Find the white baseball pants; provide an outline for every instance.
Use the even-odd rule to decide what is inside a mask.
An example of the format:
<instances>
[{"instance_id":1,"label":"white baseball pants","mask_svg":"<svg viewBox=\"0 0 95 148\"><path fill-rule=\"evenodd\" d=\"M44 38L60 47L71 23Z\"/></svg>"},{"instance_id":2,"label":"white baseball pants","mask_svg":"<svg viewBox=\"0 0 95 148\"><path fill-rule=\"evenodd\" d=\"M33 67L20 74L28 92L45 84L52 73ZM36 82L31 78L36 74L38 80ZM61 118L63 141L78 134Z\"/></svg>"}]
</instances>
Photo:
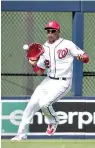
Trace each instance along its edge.
<instances>
[{"instance_id":1,"label":"white baseball pants","mask_svg":"<svg viewBox=\"0 0 95 148\"><path fill-rule=\"evenodd\" d=\"M53 110L52 105L55 101L56 102L68 93L71 88L72 80L73 79L69 78L66 80L55 80L48 77L46 77L42 82L35 90L33 94L30 99L29 103L27 105L25 110L23 114L22 120L19 127L18 131L18 135L22 137L27 135L27 131L28 127L32 120L35 113L36 113L40 108L46 117L48 122L48 124L53 124L59 122L58 117L55 111Z\"/></svg>"}]
</instances>

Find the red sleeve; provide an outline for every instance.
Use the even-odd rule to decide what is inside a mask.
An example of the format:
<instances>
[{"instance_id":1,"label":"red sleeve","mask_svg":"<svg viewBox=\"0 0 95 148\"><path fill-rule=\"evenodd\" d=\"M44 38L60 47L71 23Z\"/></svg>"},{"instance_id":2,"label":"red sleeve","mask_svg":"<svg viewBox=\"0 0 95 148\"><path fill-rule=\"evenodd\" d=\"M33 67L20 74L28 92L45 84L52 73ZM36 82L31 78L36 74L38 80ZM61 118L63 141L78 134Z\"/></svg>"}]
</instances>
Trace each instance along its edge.
<instances>
[{"instance_id":1,"label":"red sleeve","mask_svg":"<svg viewBox=\"0 0 95 148\"><path fill-rule=\"evenodd\" d=\"M40 69L42 73L44 73L44 69L43 69L36 65L37 66L33 67L33 70L35 73L39 71Z\"/></svg>"},{"instance_id":2,"label":"red sleeve","mask_svg":"<svg viewBox=\"0 0 95 148\"><path fill-rule=\"evenodd\" d=\"M89 57L85 52L83 55L83 63L85 63L89 62Z\"/></svg>"}]
</instances>

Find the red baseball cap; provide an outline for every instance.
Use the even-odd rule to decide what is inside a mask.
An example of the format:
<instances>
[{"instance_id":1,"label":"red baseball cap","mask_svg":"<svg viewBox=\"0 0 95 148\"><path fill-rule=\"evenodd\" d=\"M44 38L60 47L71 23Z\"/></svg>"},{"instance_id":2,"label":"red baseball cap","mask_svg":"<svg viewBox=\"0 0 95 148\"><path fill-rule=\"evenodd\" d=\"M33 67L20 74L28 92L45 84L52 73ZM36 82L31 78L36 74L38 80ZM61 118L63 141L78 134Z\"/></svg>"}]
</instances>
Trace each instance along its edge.
<instances>
[{"instance_id":1,"label":"red baseball cap","mask_svg":"<svg viewBox=\"0 0 95 148\"><path fill-rule=\"evenodd\" d=\"M60 25L57 21L53 20L52 20L50 21L46 24L46 25L44 29L46 30L49 29L53 29L60 30Z\"/></svg>"}]
</instances>

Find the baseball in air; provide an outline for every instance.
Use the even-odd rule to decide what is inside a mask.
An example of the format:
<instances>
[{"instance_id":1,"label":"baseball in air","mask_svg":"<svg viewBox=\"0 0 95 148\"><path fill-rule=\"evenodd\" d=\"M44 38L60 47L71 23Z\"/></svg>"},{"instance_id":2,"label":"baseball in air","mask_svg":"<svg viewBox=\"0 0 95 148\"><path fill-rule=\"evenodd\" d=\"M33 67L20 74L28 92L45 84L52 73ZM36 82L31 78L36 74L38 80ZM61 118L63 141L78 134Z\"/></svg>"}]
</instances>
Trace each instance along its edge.
<instances>
[{"instance_id":1,"label":"baseball in air","mask_svg":"<svg viewBox=\"0 0 95 148\"><path fill-rule=\"evenodd\" d=\"M28 50L29 47L26 43L23 47L24 50Z\"/></svg>"}]
</instances>

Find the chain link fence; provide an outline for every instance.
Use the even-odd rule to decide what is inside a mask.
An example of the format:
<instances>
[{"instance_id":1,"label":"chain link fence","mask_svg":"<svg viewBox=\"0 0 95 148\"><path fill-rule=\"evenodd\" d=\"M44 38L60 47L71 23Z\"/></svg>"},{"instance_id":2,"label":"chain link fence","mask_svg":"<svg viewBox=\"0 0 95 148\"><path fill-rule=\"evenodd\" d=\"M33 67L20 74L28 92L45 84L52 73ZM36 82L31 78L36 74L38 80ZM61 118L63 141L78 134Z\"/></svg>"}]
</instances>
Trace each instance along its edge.
<instances>
[{"instance_id":1,"label":"chain link fence","mask_svg":"<svg viewBox=\"0 0 95 148\"><path fill-rule=\"evenodd\" d=\"M45 77L43 76L35 76L31 66L27 61L25 57L25 52L22 48L24 44L29 44L32 42L39 42L43 43L46 41L47 37L45 30L44 32L44 27L46 23L50 20L55 19L60 22L61 28L61 36L70 40L72 40L72 13L70 12L3 12L5 11L1 12L1 36L2 34L1 41L1 70L2 74L1 79L1 95L4 96L14 96L31 95L35 89ZM83 71L90 74L87 77L87 73L83 78L83 95L86 96L95 96L95 53L95 42L94 44L95 38L95 13L84 13L84 51L88 53L90 57L90 61L88 64L84 64ZM67 95L72 95L72 91Z\"/></svg>"},{"instance_id":2,"label":"chain link fence","mask_svg":"<svg viewBox=\"0 0 95 148\"><path fill-rule=\"evenodd\" d=\"M20 12L3 12L5 11L1 12L1 32L2 36L1 41L1 69L2 73L1 80L1 95L4 96L16 96L31 95L36 87L44 78L44 76L35 76L31 66L28 62L25 57L25 52L22 48L24 44L29 44L32 42L39 42L44 43L47 39L46 32L44 31L44 27L46 23L50 20L55 19L60 22L61 28L61 36L70 40L72 39L72 13L70 12ZM71 91L70 93L67 95L71 95Z\"/></svg>"},{"instance_id":3,"label":"chain link fence","mask_svg":"<svg viewBox=\"0 0 95 148\"><path fill-rule=\"evenodd\" d=\"M84 64L83 71L88 73L88 76L85 76L83 79L83 95L86 96L95 96L95 13L84 13L84 51L88 53L90 58L90 62L88 64Z\"/></svg>"}]
</instances>

